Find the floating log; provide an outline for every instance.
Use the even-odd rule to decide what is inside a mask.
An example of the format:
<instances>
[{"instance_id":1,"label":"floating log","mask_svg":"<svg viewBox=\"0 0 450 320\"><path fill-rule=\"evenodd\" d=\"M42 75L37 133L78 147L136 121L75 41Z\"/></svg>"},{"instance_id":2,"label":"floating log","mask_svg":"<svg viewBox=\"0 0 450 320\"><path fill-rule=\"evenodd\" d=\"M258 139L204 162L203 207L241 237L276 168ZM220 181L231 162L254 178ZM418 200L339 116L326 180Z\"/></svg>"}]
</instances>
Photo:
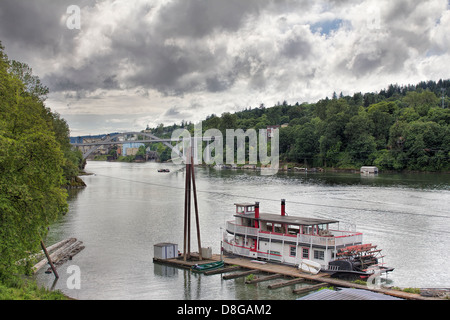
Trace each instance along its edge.
<instances>
[{"instance_id":1,"label":"floating log","mask_svg":"<svg viewBox=\"0 0 450 320\"><path fill-rule=\"evenodd\" d=\"M230 272L233 271L239 270L242 268L239 266L232 266L234 267L223 268L215 270L207 271L203 273L206 275L213 275L217 274Z\"/></svg>"},{"instance_id":2,"label":"floating log","mask_svg":"<svg viewBox=\"0 0 450 320\"><path fill-rule=\"evenodd\" d=\"M84 249L83 242L79 241L74 244L59 254L54 264L56 268L62 265L73 258L73 257ZM50 273L52 268L48 268L46 272L46 273Z\"/></svg>"},{"instance_id":3,"label":"floating log","mask_svg":"<svg viewBox=\"0 0 450 320\"><path fill-rule=\"evenodd\" d=\"M276 283L268 286L269 289L275 289L288 286L299 283L303 282L306 280L303 278L297 278L295 279L283 282Z\"/></svg>"},{"instance_id":4,"label":"floating log","mask_svg":"<svg viewBox=\"0 0 450 320\"><path fill-rule=\"evenodd\" d=\"M51 254L54 251L66 245L70 242L74 243L77 240L73 238L69 238L71 239L66 239L55 244L51 246L47 247L47 252ZM15 263L18 265L22 265L21 264L28 260L35 261L40 261L45 258L45 254L43 250L39 252L34 254L32 254L27 258L25 258Z\"/></svg>"},{"instance_id":5,"label":"floating log","mask_svg":"<svg viewBox=\"0 0 450 320\"><path fill-rule=\"evenodd\" d=\"M76 242L76 238L70 238L59 242L53 245L48 247L47 249L49 253L51 253L56 250L57 250L62 247L68 245L66 244L74 243Z\"/></svg>"},{"instance_id":6,"label":"floating log","mask_svg":"<svg viewBox=\"0 0 450 320\"><path fill-rule=\"evenodd\" d=\"M249 270L249 271L227 275L223 276L223 279L228 280L237 278L242 277L244 277L251 274L259 273L259 270Z\"/></svg>"},{"instance_id":7,"label":"floating log","mask_svg":"<svg viewBox=\"0 0 450 320\"><path fill-rule=\"evenodd\" d=\"M298 294L300 294L312 291L317 290L327 285L327 283L318 283L320 284L312 285L311 285L297 289L295 289L294 288L293 293Z\"/></svg>"},{"instance_id":8,"label":"floating log","mask_svg":"<svg viewBox=\"0 0 450 320\"><path fill-rule=\"evenodd\" d=\"M281 274L274 274L269 276L261 277L251 280L246 281L245 283L248 284L253 284L262 282L271 280L276 279L283 277L283 275Z\"/></svg>"}]
</instances>

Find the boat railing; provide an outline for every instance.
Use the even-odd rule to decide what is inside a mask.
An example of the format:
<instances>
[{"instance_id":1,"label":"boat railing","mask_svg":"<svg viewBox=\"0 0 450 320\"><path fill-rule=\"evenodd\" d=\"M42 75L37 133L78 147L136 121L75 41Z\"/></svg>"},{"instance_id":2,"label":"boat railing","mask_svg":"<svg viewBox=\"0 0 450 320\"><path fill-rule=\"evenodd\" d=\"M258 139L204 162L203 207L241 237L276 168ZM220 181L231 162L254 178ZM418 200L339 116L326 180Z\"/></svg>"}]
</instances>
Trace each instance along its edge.
<instances>
[{"instance_id":1,"label":"boat railing","mask_svg":"<svg viewBox=\"0 0 450 320\"><path fill-rule=\"evenodd\" d=\"M227 221L227 231L235 234L239 234L249 236L260 237L272 240L297 242L328 247L335 246L341 246L360 243L362 242L362 234L348 231L330 230L332 235L333 236L324 236L305 234L288 235L265 231L261 231L256 228L239 225L232 221Z\"/></svg>"},{"instance_id":2,"label":"boat railing","mask_svg":"<svg viewBox=\"0 0 450 320\"><path fill-rule=\"evenodd\" d=\"M257 257L262 259L274 261L282 262L282 257L281 255L268 252L259 252L258 250L257 255Z\"/></svg>"},{"instance_id":3,"label":"boat railing","mask_svg":"<svg viewBox=\"0 0 450 320\"><path fill-rule=\"evenodd\" d=\"M322 266L321 270L324 271L337 271L339 270L339 266L335 265L322 265Z\"/></svg>"},{"instance_id":4,"label":"boat railing","mask_svg":"<svg viewBox=\"0 0 450 320\"><path fill-rule=\"evenodd\" d=\"M232 244L226 241L225 240L222 244L224 250L228 252L232 252L234 254L245 256L249 256L250 254L250 249L248 248L243 247L235 245Z\"/></svg>"},{"instance_id":5,"label":"boat railing","mask_svg":"<svg viewBox=\"0 0 450 320\"><path fill-rule=\"evenodd\" d=\"M233 221L229 221L228 223L227 221L227 229L229 232L242 234L252 236L257 236L258 232L258 229L256 228L248 227L235 224Z\"/></svg>"}]
</instances>

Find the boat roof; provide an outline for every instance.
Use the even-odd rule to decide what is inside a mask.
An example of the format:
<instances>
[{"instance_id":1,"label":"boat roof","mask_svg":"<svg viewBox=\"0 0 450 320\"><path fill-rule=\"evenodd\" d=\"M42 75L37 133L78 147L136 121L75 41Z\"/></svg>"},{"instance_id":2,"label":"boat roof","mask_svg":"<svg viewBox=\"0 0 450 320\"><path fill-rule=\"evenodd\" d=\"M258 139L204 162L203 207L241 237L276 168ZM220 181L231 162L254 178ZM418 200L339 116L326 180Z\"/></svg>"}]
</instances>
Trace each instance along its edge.
<instances>
[{"instance_id":1,"label":"boat roof","mask_svg":"<svg viewBox=\"0 0 450 320\"><path fill-rule=\"evenodd\" d=\"M236 203L233 205L238 206L242 206L246 207L251 206L255 206L255 203Z\"/></svg>"},{"instance_id":2,"label":"boat roof","mask_svg":"<svg viewBox=\"0 0 450 320\"><path fill-rule=\"evenodd\" d=\"M277 223L284 224L304 226L308 226L324 224L338 223L339 221L335 220L323 219L305 217L293 216L281 216L280 214L260 213L260 217L259 220L262 221ZM243 217L253 219L255 219L255 213L251 213L249 214L236 214L235 217Z\"/></svg>"}]
</instances>

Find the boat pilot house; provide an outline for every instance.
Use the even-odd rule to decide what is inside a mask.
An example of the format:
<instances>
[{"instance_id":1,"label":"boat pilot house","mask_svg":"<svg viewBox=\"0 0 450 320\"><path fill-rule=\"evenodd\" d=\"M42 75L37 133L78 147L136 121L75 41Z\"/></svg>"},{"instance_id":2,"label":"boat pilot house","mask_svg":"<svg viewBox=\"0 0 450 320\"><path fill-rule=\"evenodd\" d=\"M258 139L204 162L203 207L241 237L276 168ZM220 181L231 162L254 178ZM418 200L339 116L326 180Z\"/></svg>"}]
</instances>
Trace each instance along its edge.
<instances>
[{"instance_id":1,"label":"boat pilot house","mask_svg":"<svg viewBox=\"0 0 450 320\"><path fill-rule=\"evenodd\" d=\"M236 203L235 220L227 222L223 242L223 248L225 252L256 259L270 260L292 265L301 265L302 261L312 261L321 266L323 270L344 268L353 270L353 264L348 267L341 262L356 258L344 254L349 252L356 253L351 248L371 248L364 251L363 255L369 259L364 267L370 265L379 264L378 259L374 257L376 251L370 252L375 246L367 245L362 245L362 233L350 231L339 230L339 221L326 219L320 219L297 216L287 216L285 209L285 201L284 198L281 202L281 214L276 214L260 212L259 203Z\"/></svg>"}]
</instances>

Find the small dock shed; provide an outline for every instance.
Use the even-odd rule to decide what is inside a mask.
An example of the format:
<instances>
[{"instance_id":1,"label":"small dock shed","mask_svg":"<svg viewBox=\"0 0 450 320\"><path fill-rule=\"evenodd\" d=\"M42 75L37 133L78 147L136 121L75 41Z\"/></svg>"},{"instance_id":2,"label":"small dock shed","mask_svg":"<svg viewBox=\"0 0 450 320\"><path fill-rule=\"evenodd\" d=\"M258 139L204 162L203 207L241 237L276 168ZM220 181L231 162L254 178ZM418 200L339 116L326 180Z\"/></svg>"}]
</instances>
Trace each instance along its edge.
<instances>
[{"instance_id":1,"label":"small dock shed","mask_svg":"<svg viewBox=\"0 0 450 320\"><path fill-rule=\"evenodd\" d=\"M154 245L154 258L161 259L170 259L174 258L178 256L178 246L177 244L169 243L159 243Z\"/></svg>"}]
</instances>

